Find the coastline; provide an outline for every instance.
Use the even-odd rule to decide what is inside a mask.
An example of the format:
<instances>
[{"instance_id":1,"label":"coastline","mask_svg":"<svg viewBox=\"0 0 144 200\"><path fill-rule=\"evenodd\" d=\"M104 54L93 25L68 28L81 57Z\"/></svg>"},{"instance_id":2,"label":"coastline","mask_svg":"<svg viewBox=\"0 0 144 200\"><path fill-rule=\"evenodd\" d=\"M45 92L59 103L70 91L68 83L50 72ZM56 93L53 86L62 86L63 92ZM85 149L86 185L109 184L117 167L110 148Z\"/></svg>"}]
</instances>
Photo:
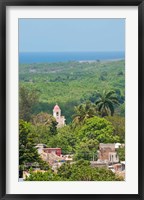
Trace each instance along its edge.
<instances>
[{"instance_id":1,"label":"coastline","mask_svg":"<svg viewBox=\"0 0 144 200\"><path fill-rule=\"evenodd\" d=\"M45 62L47 61L43 62L30 62L32 63L29 62L25 63L27 62L23 63L24 62L20 63L19 61L19 65L26 65L41 64L51 64L66 63L71 63L69 62L74 63L89 63L87 64L96 63L105 63L112 62L123 61L126 59L124 58L117 58L113 59L100 60L96 59L98 60L82 60L78 61L78 60L61 61L53 62Z\"/></svg>"},{"instance_id":2,"label":"coastline","mask_svg":"<svg viewBox=\"0 0 144 200\"><path fill-rule=\"evenodd\" d=\"M42 53L19 53L19 64L30 64L54 63L62 63L71 62L86 63L105 62L121 60L124 60L125 58L125 52L59 52L53 53L55 52L44 53L40 52Z\"/></svg>"},{"instance_id":3,"label":"coastline","mask_svg":"<svg viewBox=\"0 0 144 200\"><path fill-rule=\"evenodd\" d=\"M84 63L100 63L98 62L104 63L118 61L122 61L126 59L124 58L116 58L118 59L114 59L100 60L85 60L77 61L75 62Z\"/></svg>"}]
</instances>

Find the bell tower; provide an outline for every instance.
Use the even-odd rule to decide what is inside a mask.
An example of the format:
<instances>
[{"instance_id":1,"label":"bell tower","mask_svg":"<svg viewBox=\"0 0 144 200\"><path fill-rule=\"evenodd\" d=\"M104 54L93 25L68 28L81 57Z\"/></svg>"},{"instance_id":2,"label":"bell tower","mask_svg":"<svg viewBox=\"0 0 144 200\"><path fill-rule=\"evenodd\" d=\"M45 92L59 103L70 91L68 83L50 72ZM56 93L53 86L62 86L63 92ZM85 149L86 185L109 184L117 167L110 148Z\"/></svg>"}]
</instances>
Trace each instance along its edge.
<instances>
[{"instance_id":1,"label":"bell tower","mask_svg":"<svg viewBox=\"0 0 144 200\"><path fill-rule=\"evenodd\" d=\"M65 117L63 116L61 116L61 111L60 107L56 104L54 107L53 112L53 116L56 120L58 124L57 127L57 128L61 128L61 127L65 126Z\"/></svg>"},{"instance_id":2,"label":"bell tower","mask_svg":"<svg viewBox=\"0 0 144 200\"><path fill-rule=\"evenodd\" d=\"M56 104L54 107L53 112L53 116L55 119L59 119L61 116L61 111L60 107Z\"/></svg>"}]
</instances>

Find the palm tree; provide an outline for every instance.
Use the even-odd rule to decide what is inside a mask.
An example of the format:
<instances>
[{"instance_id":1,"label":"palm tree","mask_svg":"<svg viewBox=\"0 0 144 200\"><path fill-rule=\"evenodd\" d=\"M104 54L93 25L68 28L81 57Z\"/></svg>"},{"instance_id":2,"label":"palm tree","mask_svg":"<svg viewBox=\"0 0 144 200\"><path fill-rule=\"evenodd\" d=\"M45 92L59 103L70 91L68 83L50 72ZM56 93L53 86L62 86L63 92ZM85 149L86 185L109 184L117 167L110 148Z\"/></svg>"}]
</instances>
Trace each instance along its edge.
<instances>
[{"instance_id":1,"label":"palm tree","mask_svg":"<svg viewBox=\"0 0 144 200\"><path fill-rule=\"evenodd\" d=\"M114 106L119 104L118 99L116 96L116 95L115 91L112 90L107 92L104 90L102 94L100 93L98 93L99 98L98 99L96 102L96 105L98 110L101 114L102 117L110 115L108 114L110 113L112 117L114 113Z\"/></svg>"},{"instance_id":2,"label":"palm tree","mask_svg":"<svg viewBox=\"0 0 144 200\"><path fill-rule=\"evenodd\" d=\"M89 101L84 104L81 104L77 106L76 105L74 109L75 113L73 116L74 119L73 120L74 123L77 124L81 124L87 119L92 117L96 115L96 106L90 102Z\"/></svg>"}]
</instances>

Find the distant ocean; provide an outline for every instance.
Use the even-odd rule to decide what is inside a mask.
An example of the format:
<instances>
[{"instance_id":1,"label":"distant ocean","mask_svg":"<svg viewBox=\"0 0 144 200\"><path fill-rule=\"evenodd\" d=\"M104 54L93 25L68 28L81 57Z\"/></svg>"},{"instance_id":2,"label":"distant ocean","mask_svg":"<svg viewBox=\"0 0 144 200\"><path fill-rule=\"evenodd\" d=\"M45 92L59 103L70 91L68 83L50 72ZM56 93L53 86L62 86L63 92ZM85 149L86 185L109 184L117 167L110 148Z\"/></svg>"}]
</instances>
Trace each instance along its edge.
<instances>
[{"instance_id":1,"label":"distant ocean","mask_svg":"<svg viewBox=\"0 0 144 200\"><path fill-rule=\"evenodd\" d=\"M101 60L99 61L111 60L124 59L125 55L125 53L123 52L42 52L36 52L32 53L19 53L19 63L22 64L42 63L60 62L75 61L92 61Z\"/></svg>"}]
</instances>

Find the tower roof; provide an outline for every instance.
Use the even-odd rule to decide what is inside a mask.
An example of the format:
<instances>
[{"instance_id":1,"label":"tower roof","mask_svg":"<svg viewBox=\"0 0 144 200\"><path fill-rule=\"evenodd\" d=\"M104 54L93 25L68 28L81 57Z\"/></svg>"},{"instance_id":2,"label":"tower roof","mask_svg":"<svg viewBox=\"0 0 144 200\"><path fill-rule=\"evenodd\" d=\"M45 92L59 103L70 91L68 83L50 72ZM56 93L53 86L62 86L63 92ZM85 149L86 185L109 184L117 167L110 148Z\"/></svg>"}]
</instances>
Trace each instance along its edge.
<instances>
[{"instance_id":1,"label":"tower roof","mask_svg":"<svg viewBox=\"0 0 144 200\"><path fill-rule=\"evenodd\" d=\"M57 104L55 105L53 110L55 111L59 111L60 109L60 108Z\"/></svg>"}]
</instances>

